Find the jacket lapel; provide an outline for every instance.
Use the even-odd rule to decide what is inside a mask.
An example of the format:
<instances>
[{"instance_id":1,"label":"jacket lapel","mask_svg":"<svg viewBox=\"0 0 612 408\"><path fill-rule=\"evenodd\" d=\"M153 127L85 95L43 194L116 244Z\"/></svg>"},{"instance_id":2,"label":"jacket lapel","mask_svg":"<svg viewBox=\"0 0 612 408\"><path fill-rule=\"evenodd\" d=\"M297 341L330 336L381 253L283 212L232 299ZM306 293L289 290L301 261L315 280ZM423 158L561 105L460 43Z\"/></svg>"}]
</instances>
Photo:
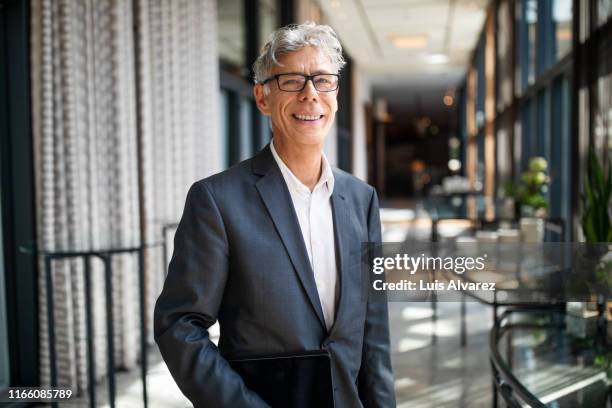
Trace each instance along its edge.
<instances>
[{"instance_id":1,"label":"jacket lapel","mask_svg":"<svg viewBox=\"0 0 612 408\"><path fill-rule=\"evenodd\" d=\"M340 178L335 175L336 183L331 198L334 223L334 234L336 250L337 266L339 273L339 291L336 310L336 314L333 325L328 336L332 336L341 322L343 312L345 308L345 303L347 287L348 248L350 221L350 208L341 192L341 184L338 182Z\"/></svg>"},{"instance_id":2,"label":"jacket lapel","mask_svg":"<svg viewBox=\"0 0 612 408\"><path fill-rule=\"evenodd\" d=\"M253 160L253 173L263 175L255 184L287 252L302 285L324 330L327 331L312 269L308 257L304 241L290 195L279 168L275 163L268 144Z\"/></svg>"}]
</instances>

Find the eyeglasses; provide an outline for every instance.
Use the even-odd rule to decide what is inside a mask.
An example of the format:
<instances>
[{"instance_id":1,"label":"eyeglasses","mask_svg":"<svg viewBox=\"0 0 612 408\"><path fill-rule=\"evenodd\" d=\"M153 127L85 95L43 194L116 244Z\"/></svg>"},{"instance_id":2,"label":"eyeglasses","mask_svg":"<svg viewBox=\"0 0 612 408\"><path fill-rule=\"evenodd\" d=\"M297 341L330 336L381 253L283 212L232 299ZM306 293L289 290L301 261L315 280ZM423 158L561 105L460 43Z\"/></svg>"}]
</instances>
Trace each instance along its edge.
<instances>
[{"instance_id":1,"label":"eyeglasses","mask_svg":"<svg viewBox=\"0 0 612 408\"><path fill-rule=\"evenodd\" d=\"M276 79L278 86L281 91L292 92L299 92L304 89L308 80L311 80L315 89L320 92L330 92L338 89L339 81L339 75L335 74L325 74L307 75L292 73L285 74L278 74L264 80L261 84L265 84L275 79Z\"/></svg>"}]
</instances>

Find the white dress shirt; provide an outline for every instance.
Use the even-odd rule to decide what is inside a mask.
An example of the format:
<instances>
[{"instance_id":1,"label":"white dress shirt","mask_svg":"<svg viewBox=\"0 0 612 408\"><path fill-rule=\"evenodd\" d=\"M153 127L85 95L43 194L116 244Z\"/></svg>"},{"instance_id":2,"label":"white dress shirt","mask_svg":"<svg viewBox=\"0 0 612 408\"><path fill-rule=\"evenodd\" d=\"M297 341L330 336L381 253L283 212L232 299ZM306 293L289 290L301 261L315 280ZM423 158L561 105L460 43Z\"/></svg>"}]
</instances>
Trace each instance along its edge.
<instances>
[{"instance_id":1,"label":"white dress shirt","mask_svg":"<svg viewBox=\"0 0 612 408\"><path fill-rule=\"evenodd\" d=\"M334 186L334 178L331 167L324 154L322 154L322 168L321 177L312 191L296 177L282 160L276 151L272 140L270 147L272 154L280 169L289 191L298 220L314 276L322 308L326 326L328 331L333 324L335 317L337 274L334 231L331 201L331 196Z\"/></svg>"}]
</instances>

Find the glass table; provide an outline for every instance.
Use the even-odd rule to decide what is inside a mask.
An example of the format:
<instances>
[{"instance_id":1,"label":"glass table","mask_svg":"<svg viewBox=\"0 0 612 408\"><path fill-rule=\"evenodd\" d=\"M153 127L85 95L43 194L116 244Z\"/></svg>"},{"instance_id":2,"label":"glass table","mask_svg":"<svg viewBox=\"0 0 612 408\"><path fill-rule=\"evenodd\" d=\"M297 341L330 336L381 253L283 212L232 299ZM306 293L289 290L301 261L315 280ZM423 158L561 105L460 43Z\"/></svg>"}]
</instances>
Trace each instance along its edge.
<instances>
[{"instance_id":1,"label":"glass table","mask_svg":"<svg viewBox=\"0 0 612 408\"><path fill-rule=\"evenodd\" d=\"M472 256L488 254L487 268L481 271L467 271L460 275L446 271L437 276L449 280L458 278L467 283L495 282L496 291L484 291L462 290L460 302L465 302L465 297L493 307L493 325L498 323L499 310L508 307L536 308L540 310L546 309L552 312L565 309L568 302L593 302L603 304L612 299L612 248L607 244L551 243L525 244L523 243L489 244L460 244L461 253ZM594 261L593 253L604 259L603 253L607 263ZM462 329L464 325L465 315L462 311ZM456 300L452 297L447 296L448 300ZM455 248L453 256L458 252Z\"/></svg>"}]
</instances>

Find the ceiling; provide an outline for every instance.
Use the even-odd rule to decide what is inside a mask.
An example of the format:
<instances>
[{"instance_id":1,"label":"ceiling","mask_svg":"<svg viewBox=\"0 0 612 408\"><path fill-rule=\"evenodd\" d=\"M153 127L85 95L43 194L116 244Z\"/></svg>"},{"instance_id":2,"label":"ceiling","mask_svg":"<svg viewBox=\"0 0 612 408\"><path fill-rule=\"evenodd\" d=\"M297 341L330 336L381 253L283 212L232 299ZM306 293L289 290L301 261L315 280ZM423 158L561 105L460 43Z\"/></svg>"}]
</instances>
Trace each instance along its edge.
<instances>
[{"instance_id":1,"label":"ceiling","mask_svg":"<svg viewBox=\"0 0 612 408\"><path fill-rule=\"evenodd\" d=\"M464 75L471 53L475 46L484 23L485 11L488 0L318 0L328 23L337 31L348 53L368 75L370 83L375 87L391 87L401 85L425 90L432 86L445 88L457 84Z\"/></svg>"}]
</instances>

